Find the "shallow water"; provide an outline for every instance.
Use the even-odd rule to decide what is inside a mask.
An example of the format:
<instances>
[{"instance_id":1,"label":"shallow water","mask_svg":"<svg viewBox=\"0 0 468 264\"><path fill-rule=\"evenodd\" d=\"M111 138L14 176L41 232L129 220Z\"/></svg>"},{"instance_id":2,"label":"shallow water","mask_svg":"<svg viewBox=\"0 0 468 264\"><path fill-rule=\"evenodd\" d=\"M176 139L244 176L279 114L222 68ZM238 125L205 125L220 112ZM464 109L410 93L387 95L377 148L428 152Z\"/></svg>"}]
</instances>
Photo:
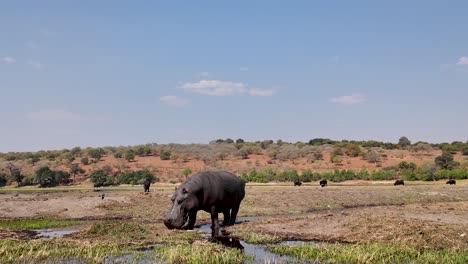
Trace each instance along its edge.
<instances>
[{"instance_id":1,"label":"shallow water","mask_svg":"<svg viewBox=\"0 0 468 264\"><path fill-rule=\"evenodd\" d=\"M242 240L235 239L228 236L221 236L221 237L212 240L229 247L232 247L243 250L244 254L249 255L253 257L252 263L305 263L302 261L300 261L292 257L283 256L270 252L265 249L265 245L256 245L250 244ZM206 237L210 237L211 231L211 224L207 224L196 227L195 230L204 232ZM301 241L283 241L277 245L293 245L312 244L317 242ZM267 217L257 216L252 217L239 217L237 223L247 222L262 219ZM221 227L219 232L223 233L223 227Z\"/></svg>"},{"instance_id":2,"label":"shallow water","mask_svg":"<svg viewBox=\"0 0 468 264\"><path fill-rule=\"evenodd\" d=\"M51 239L59 237L64 237L64 236L72 234L77 232L80 230L53 230L47 229L45 230L33 230L38 233L37 234L38 237L43 237Z\"/></svg>"}]
</instances>

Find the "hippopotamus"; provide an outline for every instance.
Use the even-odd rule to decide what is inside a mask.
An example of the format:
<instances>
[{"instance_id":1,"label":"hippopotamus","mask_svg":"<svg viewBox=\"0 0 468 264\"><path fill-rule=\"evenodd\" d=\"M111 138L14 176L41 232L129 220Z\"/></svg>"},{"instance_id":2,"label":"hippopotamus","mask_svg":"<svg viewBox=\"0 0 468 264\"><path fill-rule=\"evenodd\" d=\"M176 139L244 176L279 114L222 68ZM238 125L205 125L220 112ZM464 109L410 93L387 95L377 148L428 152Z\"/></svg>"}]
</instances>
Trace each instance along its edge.
<instances>
[{"instance_id":1,"label":"hippopotamus","mask_svg":"<svg viewBox=\"0 0 468 264\"><path fill-rule=\"evenodd\" d=\"M298 180L295 180L294 182L294 186L301 186L302 184L302 182Z\"/></svg>"},{"instance_id":2,"label":"hippopotamus","mask_svg":"<svg viewBox=\"0 0 468 264\"><path fill-rule=\"evenodd\" d=\"M446 184L455 185L456 185L456 180L454 179L449 179L446 183Z\"/></svg>"},{"instance_id":3,"label":"hippopotamus","mask_svg":"<svg viewBox=\"0 0 468 264\"><path fill-rule=\"evenodd\" d=\"M404 180L398 179L400 180L396 180L394 183L395 186L400 185L404 185Z\"/></svg>"},{"instance_id":4,"label":"hippopotamus","mask_svg":"<svg viewBox=\"0 0 468 264\"><path fill-rule=\"evenodd\" d=\"M151 182L152 181L147 180L146 180L143 185L144 185L144 190L145 194L147 191L148 193L150 188Z\"/></svg>"},{"instance_id":5,"label":"hippopotamus","mask_svg":"<svg viewBox=\"0 0 468 264\"><path fill-rule=\"evenodd\" d=\"M327 180L324 179L319 182L319 183L321 187L323 187L327 186Z\"/></svg>"},{"instance_id":6,"label":"hippopotamus","mask_svg":"<svg viewBox=\"0 0 468 264\"><path fill-rule=\"evenodd\" d=\"M224 217L223 224L227 226L235 223L236 218L241 202L245 195L245 182L235 175L228 172L201 172L190 177L177 188L171 199L173 203L171 210L165 215L164 224L170 229L185 229L189 230L193 229L196 219L196 215L199 210L205 211L211 214L212 226L212 237L217 237L219 233L219 228L218 213L223 213Z\"/></svg>"}]
</instances>

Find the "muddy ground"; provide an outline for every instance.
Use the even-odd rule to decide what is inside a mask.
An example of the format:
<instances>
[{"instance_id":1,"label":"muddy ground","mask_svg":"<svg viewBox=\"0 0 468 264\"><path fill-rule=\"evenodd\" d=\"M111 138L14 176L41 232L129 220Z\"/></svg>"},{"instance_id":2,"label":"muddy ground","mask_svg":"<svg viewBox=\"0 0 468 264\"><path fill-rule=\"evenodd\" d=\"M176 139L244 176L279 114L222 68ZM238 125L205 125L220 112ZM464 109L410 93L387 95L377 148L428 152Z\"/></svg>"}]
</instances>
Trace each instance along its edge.
<instances>
[{"instance_id":1,"label":"muddy ground","mask_svg":"<svg viewBox=\"0 0 468 264\"><path fill-rule=\"evenodd\" d=\"M286 240L317 240L335 242L365 243L370 242L395 243L423 249L443 249L461 251L468 251L468 181L459 181L456 186L447 186L444 182L426 183L413 183L403 186L394 186L390 183L349 182L349 183L320 188L316 182L299 187L282 184L247 185L246 190L246 197L241 206L239 216L266 216L258 220L242 223L228 228L229 232L239 237L252 232L278 236ZM130 221L145 225L159 236L170 236L181 231L169 231L161 224L164 215L171 206L170 198L175 186L155 184L149 194L144 194L141 187L105 188L97 192L90 189L69 189L47 193L40 190L0 190L0 219L41 218L95 220L120 219L117 221ZM4 230L0 234L0 238L8 238L27 239L27 235ZM208 213L200 212L197 224L207 223L209 218Z\"/></svg>"}]
</instances>

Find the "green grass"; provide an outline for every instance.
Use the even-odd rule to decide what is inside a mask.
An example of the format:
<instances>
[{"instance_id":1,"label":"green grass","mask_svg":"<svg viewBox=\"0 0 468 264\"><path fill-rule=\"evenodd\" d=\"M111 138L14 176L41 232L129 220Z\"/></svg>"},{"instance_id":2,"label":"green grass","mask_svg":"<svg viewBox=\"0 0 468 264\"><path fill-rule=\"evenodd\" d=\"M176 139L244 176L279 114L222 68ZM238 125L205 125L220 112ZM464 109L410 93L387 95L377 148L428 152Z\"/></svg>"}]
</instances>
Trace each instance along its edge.
<instances>
[{"instance_id":1,"label":"green grass","mask_svg":"<svg viewBox=\"0 0 468 264\"><path fill-rule=\"evenodd\" d=\"M116 244L101 241L97 242L84 242L55 239L51 241L39 240L24 241L8 240L0 240L0 263L29 263L33 262L37 263L45 261L77 259L82 260L88 263L101 263L109 256L117 256L124 253L123 248Z\"/></svg>"},{"instance_id":2,"label":"green grass","mask_svg":"<svg viewBox=\"0 0 468 264\"><path fill-rule=\"evenodd\" d=\"M156 256L170 263L189 263L193 264L216 263L222 263L226 264L243 263L247 258L240 250L228 248L217 244L206 242L198 241L190 245L180 245L168 247L159 247L155 249Z\"/></svg>"},{"instance_id":3,"label":"green grass","mask_svg":"<svg viewBox=\"0 0 468 264\"><path fill-rule=\"evenodd\" d=\"M292 256L305 261L324 261L328 263L435 263L468 263L468 252L429 251L421 251L408 247L374 243L370 244L326 244L306 245L284 246L271 246L267 248L272 252L278 254Z\"/></svg>"},{"instance_id":4,"label":"green grass","mask_svg":"<svg viewBox=\"0 0 468 264\"><path fill-rule=\"evenodd\" d=\"M0 229L13 230L30 230L43 229L52 228L65 227L82 224L78 221L68 220L58 220L36 219L22 219L20 220L0 220Z\"/></svg>"}]
</instances>

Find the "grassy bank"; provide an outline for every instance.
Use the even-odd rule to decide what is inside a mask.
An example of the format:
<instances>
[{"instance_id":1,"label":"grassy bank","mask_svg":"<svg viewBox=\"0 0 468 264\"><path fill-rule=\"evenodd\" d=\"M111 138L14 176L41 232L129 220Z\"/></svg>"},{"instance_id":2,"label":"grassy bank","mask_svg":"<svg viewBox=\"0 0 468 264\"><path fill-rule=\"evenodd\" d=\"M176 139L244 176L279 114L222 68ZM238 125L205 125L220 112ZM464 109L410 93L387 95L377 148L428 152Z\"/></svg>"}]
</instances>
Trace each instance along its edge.
<instances>
[{"instance_id":1,"label":"grassy bank","mask_svg":"<svg viewBox=\"0 0 468 264\"><path fill-rule=\"evenodd\" d=\"M326 244L306 245L284 246L271 246L267 249L277 254L292 256L305 261L325 261L328 263L435 263L468 263L468 252L431 251L422 251L407 247L374 243L372 244Z\"/></svg>"},{"instance_id":2,"label":"grassy bank","mask_svg":"<svg viewBox=\"0 0 468 264\"><path fill-rule=\"evenodd\" d=\"M0 220L0 229L13 230L29 230L44 229L51 228L66 227L75 225L79 225L80 223L79 221L65 220L59 220L37 219L22 219L20 220Z\"/></svg>"}]
</instances>

